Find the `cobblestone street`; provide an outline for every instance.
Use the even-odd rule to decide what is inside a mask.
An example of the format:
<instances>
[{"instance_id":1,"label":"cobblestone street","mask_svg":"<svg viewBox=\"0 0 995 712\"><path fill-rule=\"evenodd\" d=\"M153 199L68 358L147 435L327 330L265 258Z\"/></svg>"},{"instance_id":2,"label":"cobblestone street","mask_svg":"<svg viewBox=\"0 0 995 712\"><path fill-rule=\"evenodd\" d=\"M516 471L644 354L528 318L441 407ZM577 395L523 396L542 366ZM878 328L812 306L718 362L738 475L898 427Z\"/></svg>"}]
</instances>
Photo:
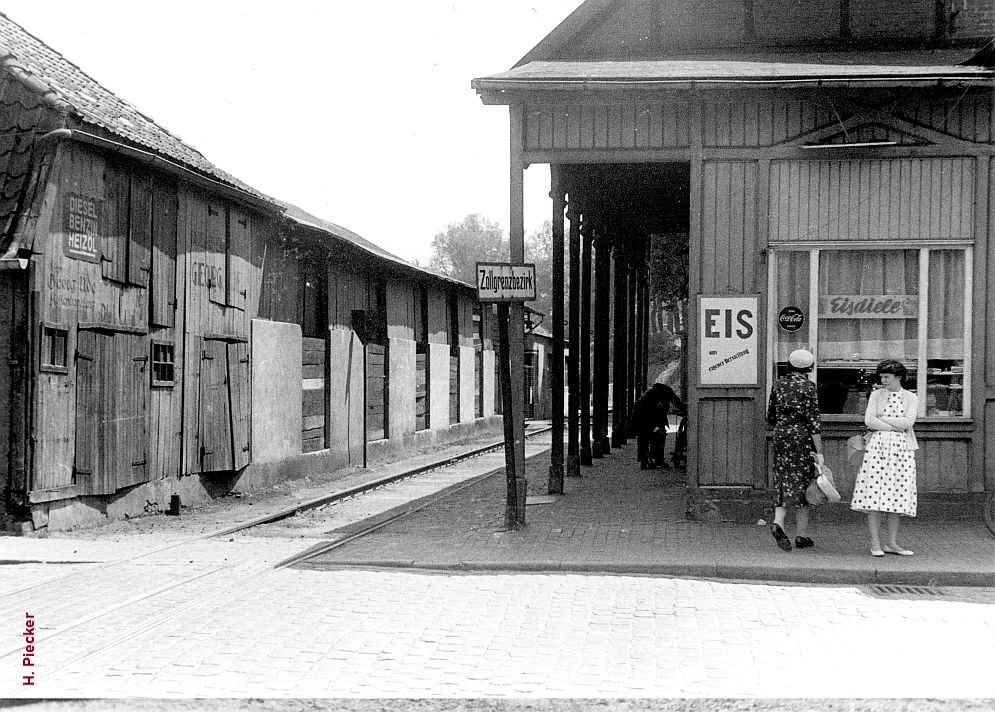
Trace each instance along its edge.
<instances>
[{"instance_id":1,"label":"cobblestone street","mask_svg":"<svg viewBox=\"0 0 995 712\"><path fill-rule=\"evenodd\" d=\"M566 510L554 504L530 507L532 525L539 532L552 532L555 516L575 516L579 524L555 539L556 552L571 550L577 566L588 556L591 574L527 570L542 559L532 539L500 531L500 505L481 505L478 478L501 464L501 455L492 453L382 487L281 522L227 535L189 538L245 514L211 512L135 523L131 535L121 525L56 539L3 539L2 630L0 696L5 697L668 697L995 697L995 588L957 586L876 588L871 584L804 585L597 572L606 555L624 556L622 548L610 549L578 521L589 519L578 496ZM499 562L518 558L521 570L439 570L357 566L349 561L408 542L408 550L444 552L456 540L481 541L488 537L501 542ZM280 566L281 562L340 536L369 517L388 516L401 501L419 502L433 491L450 492L447 497L323 557L321 565ZM612 502L612 516L624 532L636 525L678 526L664 489L648 484L627 488L641 505ZM684 525L679 539L631 540L630 551L657 547L656 560L703 555L702 539L716 528ZM627 477L627 459L606 462L583 482L596 487L599 477ZM25 613L36 623L32 666L23 667ZM258 500L255 515L267 514L267 501ZM826 566L844 555L822 554ZM531 456L542 452L543 445L529 445ZM446 518L459 511L458 526Z\"/></svg>"},{"instance_id":2,"label":"cobblestone street","mask_svg":"<svg viewBox=\"0 0 995 712\"><path fill-rule=\"evenodd\" d=\"M697 696L938 697L995 695L989 662L995 658L995 592L989 589L949 589L937 597L878 597L865 587L769 585L635 576L431 573L359 570L319 571L268 568L235 564L157 598L154 612L136 602L108 616L97 615L61 635L46 636L57 621L83 613L87 602L77 599L78 611L40 599L22 601L39 625L34 687L21 687L20 654L5 655L3 696L329 696L512 696ZM108 596L138 598L141 580L160 586L170 572L191 571L175 560L128 572ZM802 667L818 674L794 674Z\"/></svg>"}]
</instances>

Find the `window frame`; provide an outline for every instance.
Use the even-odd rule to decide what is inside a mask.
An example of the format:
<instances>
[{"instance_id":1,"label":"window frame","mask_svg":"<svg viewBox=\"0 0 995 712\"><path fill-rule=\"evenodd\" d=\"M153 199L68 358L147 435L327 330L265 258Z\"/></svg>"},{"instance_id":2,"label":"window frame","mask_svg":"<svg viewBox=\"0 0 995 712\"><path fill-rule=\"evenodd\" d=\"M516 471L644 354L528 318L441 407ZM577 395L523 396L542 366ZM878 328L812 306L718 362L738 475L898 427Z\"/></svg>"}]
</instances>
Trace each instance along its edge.
<instances>
[{"instance_id":1,"label":"window frame","mask_svg":"<svg viewBox=\"0 0 995 712\"><path fill-rule=\"evenodd\" d=\"M175 345L172 341L157 339L153 339L150 343L150 357L149 361L150 387L155 388L174 388L176 384L176 350ZM166 364L167 363L172 367L173 379L169 381L160 380L156 378L156 364ZM172 358L171 362L156 360L156 346L160 346L169 347Z\"/></svg>"},{"instance_id":2,"label":"window frame","mask_svg":"<svg viewBox=\"0 0 995 712\"><path fill-rule=\"evenodd\" d=\"M918 283L917 350L916 371L924 376L928 373L929 265L930 253L934 251L961 251L964 255L964 344L962 409L959 415L926 415L928 404L927 377L917 377L918 417L932 420L964 422L972 418L973 293L974 289L973 262L973 243L965 241L937 241L902 243L879 241L868 241L857 243L797 243L768 245L767 300L767 369L766 397L769 401L771 387L776 376L777 312L777 278L779 254L787 252L807 252L809 256L809 285L807 321L809 347L816 356L816 364L808 378L817 383L819 360L819 324L818 311L820 259L823 252L853 250L891 250L918 251ZM823 420L846 423L864 420L862 415L831 414Z\"/></svg>"},{"instance_id":3,"label":"window frame","mask_svg":"<svg viewBox=\"0 0 995 712\"><path fill-rule=\"evenodd\" d=\"M39 353L39 362L38 366L39 372L67 375L69 373L70 359L69 343L71 330L68 324L52 322L42 322L40 326ZM50 359L52 351L52 343L49 337L50 332L58 332L62 334L63 345L62 354L62 364L52 363Z\"/></svg>"}]
</instances>

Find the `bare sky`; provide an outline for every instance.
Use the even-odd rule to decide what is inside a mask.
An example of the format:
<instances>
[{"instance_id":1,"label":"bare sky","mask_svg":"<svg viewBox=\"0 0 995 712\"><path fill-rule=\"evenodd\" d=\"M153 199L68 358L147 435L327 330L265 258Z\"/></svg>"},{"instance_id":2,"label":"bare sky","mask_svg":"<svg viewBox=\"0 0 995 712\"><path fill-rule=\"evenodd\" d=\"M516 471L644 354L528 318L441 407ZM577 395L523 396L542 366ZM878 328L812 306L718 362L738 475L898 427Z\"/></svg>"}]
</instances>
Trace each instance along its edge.
<instances>
[{"instance_id":1,"label":"bare sky","mask_svg":"<svg viewBox=\"0 0 995 712\"><path fill-rule=\"evenodd\" d=\"M163 3L114 0L5 2L2 11L122 98L202 152L213 163L256 188L352 230L404 258L428 261L432 236L473 211L508 227L508 113L505 107L484 106L470 86L470 79L507 70L576 7L582 0L314 0L172 0ZM526 232L531 232L549 217L548 169L536 165L526 171Z\"/></svg>"}]
</instances>

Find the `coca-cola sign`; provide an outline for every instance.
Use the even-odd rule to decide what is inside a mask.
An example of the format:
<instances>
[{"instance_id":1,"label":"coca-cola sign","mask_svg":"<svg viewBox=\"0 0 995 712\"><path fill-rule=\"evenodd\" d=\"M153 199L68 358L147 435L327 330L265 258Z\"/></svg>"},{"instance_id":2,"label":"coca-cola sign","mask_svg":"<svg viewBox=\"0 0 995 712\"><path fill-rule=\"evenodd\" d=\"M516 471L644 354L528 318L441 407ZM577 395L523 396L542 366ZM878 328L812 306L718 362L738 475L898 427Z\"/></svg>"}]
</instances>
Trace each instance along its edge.
<instances>
[{"instance_id":1,"label":"coca-cola sign","mask_svg":"<svg viewBox=\"0 0 995 712\"><path fill-rule=\"evenodd\" d=\"M800 308L793 306L786 306L780 310L778 317L778 324L781 329L788 332L793 332L799 330L803 325L805 320L804 315Z\"/></svg>"},{"instance_id":2,"label":"coca-cola sign","mask_svg":"<svg viewBox=\"0 0 995 712\"><path fill-rule=\"evenodd\" d=\"M819 297L819 317L826 319L851 319L862 318L885 319L909 319L918 317L918 295L826 295Z\"/></svg>"}]
</instances>

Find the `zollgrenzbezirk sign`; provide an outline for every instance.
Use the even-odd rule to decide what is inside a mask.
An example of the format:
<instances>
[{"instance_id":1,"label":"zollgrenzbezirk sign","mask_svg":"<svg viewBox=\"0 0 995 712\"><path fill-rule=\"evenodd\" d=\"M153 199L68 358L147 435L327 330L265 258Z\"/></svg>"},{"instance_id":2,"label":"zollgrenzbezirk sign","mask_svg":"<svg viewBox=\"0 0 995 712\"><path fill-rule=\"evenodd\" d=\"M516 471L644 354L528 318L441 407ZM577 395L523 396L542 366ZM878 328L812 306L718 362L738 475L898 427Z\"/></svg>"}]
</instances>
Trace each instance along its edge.
<instances>
[{"instance_id":1,"label":"zollgrenzbezirk sign","mask_svg":"<svg viewBox=\"0 0 995 712\"><path fill-rule=\"evenodd\" d=\"M531 301L536 299L535 264L481 263L476 264L478 299L482 302L498 302Z\"/></svg>"},{"instance_id":2,"label":"zollgrenzbezirk sign","mask_svg":"<svg viewBox=\"0 0 995 712\"><path fill-rule=\"evenodd\" d=\"M919 295L892 295L825 295L819 297L819 317L825 319L851 319L862 318L885 319L918 318Z\"/></svg>"}]
</instances>

